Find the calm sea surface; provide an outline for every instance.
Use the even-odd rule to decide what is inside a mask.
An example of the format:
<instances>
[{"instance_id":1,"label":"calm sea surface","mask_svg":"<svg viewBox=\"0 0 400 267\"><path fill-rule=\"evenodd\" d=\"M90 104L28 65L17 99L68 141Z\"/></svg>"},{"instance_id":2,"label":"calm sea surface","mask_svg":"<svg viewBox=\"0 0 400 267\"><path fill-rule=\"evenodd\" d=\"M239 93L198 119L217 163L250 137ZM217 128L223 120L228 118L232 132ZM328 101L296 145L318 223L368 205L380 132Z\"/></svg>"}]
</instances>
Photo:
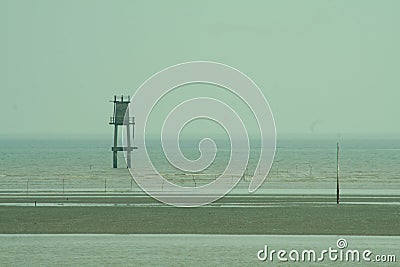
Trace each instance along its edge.
<instances>
[{"instance_id":1,"label":"calm sea surface","mask_svg":"<svg viewBox=\"0 0 400 267\"><path fill-rule=\"evenodd\" d=\"M341 266L397 266L400 253L400 237L394 237L332 236L306 236L286 235L86 235L0 235L0 262L5 266L138 266L294 266L330 266L339 264ZM258 251L264 249L267 244L269 250L284 250L288 253L292 250L296 250L302 255L303 250L315 250L317 260L319 257L322 261L280 262L276 255L261 262L257 257ZM375 261L375 256L385 256L386 261L391 254L396 257L396 262L366 262L361 257L360 261L350 261L340 260L338 251L345 252L349 250L357 250L361 255L366 250L371 250L370 259ZM327 254L321 257L321 251L330 249L337 250L338 259L330 260ZM338 239L344 239L347 244L345 248L339 249L337 245Z\"/></svg>"},{"instance_id":2,"label":"calm sea surface","mask_svg":"<svg viewBox=\"0 0 400 267\"><path fill-rule=\"evenodd\" d=\"M21 139L1 138L0 143L0 191L32 192L46 191L50 192L73 191L94 191L121 192L140 191L133 181L128 171L124 166L124 156L119 154L119 169L111 168L112 160L111 139L62 139L58 140L32 139ZM271 192L271 190L304 190L330 191L335 188L336 174L336 139L289 139L278 139L275 159L267 179L258 192ZM400 194L400 139L354 139L340 140L340 169L341 185L344 190L359 190ZM158 142L150 142L149 149L153 163L165 177L175 182L194 187L194 181L192 176L185 176L179 171L173 168L164 157ZM223 171L229 158L229 147L224 143L217 143L219 149L215 161L204 174L195 176L196 185L208 183ZM182 143L182 151L188 158L195 159L199 154L196 141L187 141ZM251 152L246 178L250 177L257 163L259 147L253 146ZM247 182L243 181L236 190L245 189Z\"/></svg>"}]
</instances>

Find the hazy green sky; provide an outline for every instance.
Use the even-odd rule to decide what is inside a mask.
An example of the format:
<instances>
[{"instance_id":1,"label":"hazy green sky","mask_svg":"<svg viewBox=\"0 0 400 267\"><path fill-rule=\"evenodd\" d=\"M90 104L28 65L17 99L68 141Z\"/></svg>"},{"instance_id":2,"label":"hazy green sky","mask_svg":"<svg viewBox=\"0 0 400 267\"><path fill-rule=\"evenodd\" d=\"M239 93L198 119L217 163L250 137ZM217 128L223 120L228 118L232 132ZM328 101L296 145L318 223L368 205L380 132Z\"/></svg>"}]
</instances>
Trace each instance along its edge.
<instances>
[{"instance_id":1,"label":"hazy green sky","mask_svg":"<svg viewBox=\"0 0 400 267\"><path fill-rule=\"evenodd\" d=\"M110 100L114 94L132 94L136 88L152 74L170 65L193 60L209 60L228 64L246 73L261 87L270 104L275 118L278 136L283 133L361 133L366 134L399 133L400 95L400 1L350 1L148 1L11 1L1 0L0 5L0 135L21 134L111 134L111 128L107 123L112 111Z\"/></svg>"}]
</instances>

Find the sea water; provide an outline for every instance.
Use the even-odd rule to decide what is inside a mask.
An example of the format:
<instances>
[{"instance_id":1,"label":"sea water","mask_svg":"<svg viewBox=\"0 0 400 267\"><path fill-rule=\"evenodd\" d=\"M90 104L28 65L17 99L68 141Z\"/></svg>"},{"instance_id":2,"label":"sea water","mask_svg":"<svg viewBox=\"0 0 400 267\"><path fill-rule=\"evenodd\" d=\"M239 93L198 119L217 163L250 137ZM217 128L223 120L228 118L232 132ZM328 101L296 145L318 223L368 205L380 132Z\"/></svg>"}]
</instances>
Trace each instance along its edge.
<instances>
[{"instance_id":1,"label":"sea water","mask_svg":"<svg viewBox=\"0 0 400 267\"><path fill-rule=\"evenodd\" d=\"M95 138L27 139L0 138L0 192L105 192L140 192L127 169L123 154L119 153L118 160L119 168L113 170L112 165L111 139L105 138ZM278 138L275 158L268 176L258 193L289 192L333 192L336 187L336 139L330 138ZM343 190L350 192L385 194L400 194L400 138L349 138L340 140L340 185ZM187 186L197 186L208 183L217 177L225 168L230 156L229 144L222 142L215 142L218 146L217 156L214 162L204 173L188 175L172 166L166 159L158 141L150 142L148 150L154 166L165 178L173 182ZM260 147L256 145L251 147L250 160L242 180L233 192L244 192L257 164ZM188 140L181 144L184 155L193 160L200 155L197 148L198 140ZM138 169L134 172L148 171ZM132 158L135 160L135 150Z\"/></svg>"},{"instance_id":2,"label":"sea water","mask_svg":"<svg viewBox=\"0 0 400 267\"><path fill-rule=\"evenodd\" d=\"M342 266L398 266L400 250L400 237L369 236L295 235L185 235L173 234L159 235L155 234L129 235L87 234L69 235L58 234L28 235L0 235L0 264L7 266L41 266L45 265L70 266L272 266L330 266L338 264ZM283 250L288 252L282 259L287 259L287 261L282 261L277 257L277 253L263 261L258 258L259 251L264 250L266 245L269 252ZM288 253L293 250L297 250L301 256L304 250L313 250L316 254L315 260L300 256L298 261L290 260ZM351 250L360 252L360 259L348 257L348 262L345 256L340 257L340 252L344 255ZM321 251L330 249L336 251L330 259L327 253L321 258ZM362 253L367 250L371 251L370 261L365 261L362 257ZM377 255L384 256L387 262L374 262ZM348 246L338 249L338 240L344 242ZM261 259L265 256L260 252Z\"/></svg>"}]
</instances>

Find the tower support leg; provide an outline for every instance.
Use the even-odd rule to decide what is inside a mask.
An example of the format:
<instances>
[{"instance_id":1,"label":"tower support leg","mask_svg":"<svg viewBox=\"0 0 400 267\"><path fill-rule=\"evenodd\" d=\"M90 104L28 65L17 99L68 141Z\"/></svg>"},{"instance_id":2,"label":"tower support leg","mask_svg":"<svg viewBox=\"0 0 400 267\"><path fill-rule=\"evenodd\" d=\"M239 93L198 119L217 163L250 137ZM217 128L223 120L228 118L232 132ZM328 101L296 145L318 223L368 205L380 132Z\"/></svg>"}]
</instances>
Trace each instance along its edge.
<instances>
[{"instance_id":1,"label":"tower support leg","mask_svg":"<svg viewBox=\"0 0 400 267\"><path fill-rule=\"evenodd\" d=\"M131 168L131 141L130 130L130 126L129 121L126 126L127 127L126 130L127 146L127 158L126 156L127 164L127 168Z\"/></svg>"},{"instance_id":2,"label":"tower support leg","mask_svg":"<svg viewBox=\"0 0 400 267\"><path fill-rule=\"evenodd\" d=\"M118 130L118 126L116 125L114 125L114 139L113 156L113 168L117 168L117 147L118 143L117 142Z\"/></svg>"}]
</instances>

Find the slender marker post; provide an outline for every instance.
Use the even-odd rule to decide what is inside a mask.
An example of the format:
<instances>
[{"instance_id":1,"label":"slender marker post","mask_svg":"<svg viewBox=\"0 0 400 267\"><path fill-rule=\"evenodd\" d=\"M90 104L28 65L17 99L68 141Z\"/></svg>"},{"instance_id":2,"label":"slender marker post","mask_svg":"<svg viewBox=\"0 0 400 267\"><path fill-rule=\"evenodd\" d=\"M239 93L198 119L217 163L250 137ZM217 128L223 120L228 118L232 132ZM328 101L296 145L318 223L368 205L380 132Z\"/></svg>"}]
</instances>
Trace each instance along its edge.
<instances>
[{"instance_id":1,"label":"slender marker post","mask_svg":"<svg viewBox=\"0 0 400 267\"><path fill-rule=\"evenodd\" d=\"M192 176L194 183L195 187L197 187L197 185L194 175L192 175Z\"/></svg>"},{"instance_id":2,"label":"slender marker post","mask_svg":"<svg viewBox=\"0 0 400 267\"><path fill-rule=\"evenodd\" d=\"M336 197L336 201L338 205L339 203L339 191L340 193L339 188L339 142L337 142L337 184Z\"/></svg>"}]
</instances>

